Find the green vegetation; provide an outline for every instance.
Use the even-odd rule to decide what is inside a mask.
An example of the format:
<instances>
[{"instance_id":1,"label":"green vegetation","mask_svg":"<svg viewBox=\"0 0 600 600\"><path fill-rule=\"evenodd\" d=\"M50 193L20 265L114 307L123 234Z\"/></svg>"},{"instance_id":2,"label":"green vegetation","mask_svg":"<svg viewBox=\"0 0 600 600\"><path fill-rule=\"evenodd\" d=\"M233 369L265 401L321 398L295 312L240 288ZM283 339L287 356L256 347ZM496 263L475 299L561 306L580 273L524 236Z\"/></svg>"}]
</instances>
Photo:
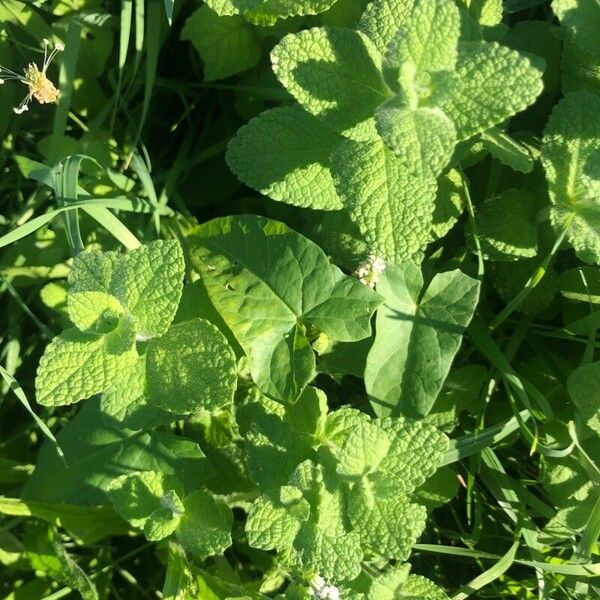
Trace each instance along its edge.
<instances>
[{"instance_id":1,"label":"green vegetation","mask_svg":"<svg viewBox=\"0 0 600 600\"><path fill-rule=\"evenodd\" d=\"M0 600L116 599L211 600L462 600L466 598L586 600L600 597L600 199L600 1L579 0L124 0L120 3L0 0L0 302Z\"/></svg>"}]
</instances>

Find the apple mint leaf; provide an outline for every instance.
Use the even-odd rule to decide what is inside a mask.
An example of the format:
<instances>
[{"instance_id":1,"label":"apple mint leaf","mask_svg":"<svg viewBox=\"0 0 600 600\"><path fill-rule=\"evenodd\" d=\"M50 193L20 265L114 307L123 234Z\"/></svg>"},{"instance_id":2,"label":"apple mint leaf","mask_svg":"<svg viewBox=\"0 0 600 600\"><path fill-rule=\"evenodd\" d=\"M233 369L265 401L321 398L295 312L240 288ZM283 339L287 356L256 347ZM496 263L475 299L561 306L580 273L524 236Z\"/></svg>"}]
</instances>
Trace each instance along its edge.
<instances>
[{"instance_id":1,"label":"apple mint leaf","mask_svg":"<svg viewBox=\"0 0 600 600\"><path fill-rule=\"evenodd\" d=\"M244 442L249 476L260 489L266 491L274 489L286 484L297 465L313 456L313 438L310 434L295 426L291 418L286 418L286 411L282 405L265 397L257 391L252 391L246 400L236 411L236 417ZM314 394L308 387L293 406L297 406L297 412L302 412L305 401L309 402Z\"/></svg>"},{"instance_id":2,"label":"apple mint leaf","mask_svg":"<svg viewBox=\"0 0 600 600\"><path fill-rule=\"evenodd\" d=\"M170 423L178 418L178 415L168 412L148 403L146 395L146 355L138 356L135 365L116 385L105 390L101 398L101 410L106 417L120 423L131 430L150 429L161 425Z\"/></svg>"},{"instance_id":3,"label":"apple mint leaf","mask_svg":"<svg viewBox=\"0 0 600 600\"><path fill-rule=\"evenodd\" d=\"M459 10L455 4L446 0L421 0L417 4L387 48L386 63L398 64L409 63L415 67L417 74L446 70L452 71L456 62L460 28L460 21Z\"/></svg>"},{"instance_id":4,"label":"apple mint leaf","mask_svg":"<svg viewBox=\"0 0 600 600\"><path fill-rule=\"evenodd\" d=\"M423 279L420 268L410 262L400 266L388 266L378 285L378 289L387 300L377 313L375 341L368 355L365 373L365 384L376 414L383 416L401 413L410 416L421 417L427 414L435 401L461 343L463 331L470 322L478 302L480 283L457 270L436 275L427 288L423 290Z\"/></svg>"},{"instance_id":5,"label":"apple mint leaf","mask_svg":"<svg viewBox=\"0 0 600 600\"><path fill-rule=\"evenodd\" d=\"M37 403L48 406L56 406L74 403L103 391L120 379L124 378L135 365L138 358L134 345L134 336L130 336L128 346L116 331L106 336L83 332L71 327L55 338L47 347L38 367L35 384ZM130 333L134 334L133 330L129 329Z\"/></svg>"},{"instance_id":6,"label":"apple mint leaf","mask_svg":"<svg viewBox=\"0 0 600 600\"><path fill-rule=\"evenodd\" d=\"M443 590L428 579L420 575L410 574L401 589L401 595L398 596L398 599L406 598L408 600L418 599L429 600L449 600L449 598Z\"/></svg>"},{"instance_id":7,"label":"apple mint leaf","mask_svg":"<svg viewBox=\"0 0 600 600\"><path fill-rule=\"evenodd\" d=\"M337 134L320 121L297 106L291 106L272 109L264 112L239 130L228 146L227 161L231 169L242 181L270 198L297 206L321 210L336 210L342 208L328 167L331 150L340 138Z\"/></svg>"},{"instance_id":8,"label":"apple mint leaf","mask_svg":"<svg viewBox=\"0 0 600 600\"><path fill-rule=\"evenodd\" d=\"M356 223L373 253L392 263L401 263L423 249L429 240L436 193L435 178L421 179L410 174L400 160L379 140L364 142L346 140L336 147L332 155L332 171L338 192L352 220Z\"/></svg>"},{"instance_id":9,"label":"apple mint leaf","mask_svg":"<svg viewBox=\"0 0 600 600\"><path fill-rule=\"evenodd\" d=\"M285 36L272 52L273 70L281 82L306 110L340 133L363 137L373 130L368 124L376 107L391 95L381 76L381 57L368 38L358 32L342 28L313 28Z\"/></svg>"},{"instance_id":10,"label":"apple mint leaf","mask_svg":"<svg viewBox=\"0 0 600 600\"><path fill-rule=\"evenodd\" d=\"M507 189L497 196L486 200L476 209L475 218L476 230L480 240L481 247L484 257L490 260L515 260L534 257L538 255L535 199L527 191L513 189Z\"/></svg>"},{"instance_id":11,"label":"apple mint leaf","mask_svg":"<svg viewBox=\"0 0 600 600\"><path fill-rule=\"evenodd\" d=\"M425 178L438 175L450 160L456 141L456 132L453 122L438 108L409 108L400 95L378 107L375 114L377 130L388 148L392 150L402 166L412 175L418 178Z\"/></svg>"},{"instance_id":12,"label":"apple mint leaf","mask_svg":"<svg viewBox=\"0 0 600 600\"><path fill-rule=\"evenodd\" d=\"M217 500L209 493L203 490L196 490L187 495L183 501L184 512L179 521L175 534L177 539L186 550L195 556L198 560L202 560L209 556L222 554L231 544L231 530L233 522L233 515L228 506Z\"/></svg>"},{"instance_id":13,"label":"apple mint leaf","mask_svg":"<svg viewBox=\"0 0 600 600\"><path fill-rule=\"evenodd\" d=\"M116 511L135 528L143 528L148 541L157 541L171 534L176 528L183 511L183 507L175 490L172 486L179 487L178 483L170 477L165 477L161 472L143 471L118 477L109 486L108 495Z\"/></svg>"},{"instance_id":14,"label":"apple mint leaf","mask_svg":"<svg viewBox=\"0 0 600 600\"><path fill-rule=\"evenodd\" d=\"M309 328L317 327L331 337L341 341L353 341L370 336L370 317L381 301L378 295L342 274L340 270L333 266L319 247L281 223L254 216L239 216L216 219L195 229L190 237L192 264L201 275L213 303L248 356L253 379L264 393L284 402L294 402L315 374L315 357L307 337ZM340 295L343 308L335 310L335 299Z\"/></svg>"},{"instance_id":15,"label":"apple mint leaf","mask_svg":"<svg viewBox=\"0 0 600 600\"><path fill-rule=\"evenodd\" d=\"M541 160L546 172L551 202L550 220L556 232L560 232L570 219L566 236L579 258L587 263L600 264L600 96L586 92L572 92L558 102L554 109L544 132Z\"/></svg>"},{"instance_id":16,"label":"apple mint leaf","mask_svg":"<svg viewBox=\"0 0 600 600\"><path fill-rule=\"evenodd\" d=\"M187 19L181 33L181 39L190 41L199 53L204 63L204 81L213 81L226 78L249 69L259 62L261 55L261 48L259 39L249 24L241 16L220 16L207 6L202 6Z\"/></svg>"},{"instance_id":17,"label":"apple mint leaf","mask_svg":"<svg viewBox=\"0 0 600 600\"><path fill-rule=\"evenodd\" d=\"M600 58L600 50L598 47L598 32L600 29L600 6L596 1L580 0L552 0L552 9L560 21L562 26L569 31L578 45L587 52L591 53L596 58Z\"/></svg>"},{"instance_id":18,"label":"apple mint leaf","mask_svg":"<svg viewBox=\"0 0 600 600\"><path fill-rule=\"evenodd\" d=\"M460 172L453 168L438 178L438 188L433 216L432 231L432 235L434 239L444 237L452 228L456 223L467 205L467 191L466 184Z\"/></svg>"},{"instance_id":19,"label":"apple mint leaf","mask_svg":"<svg viewBox=\"0 0 600 600\"><path fill-rule=\"evenodd\" d=\"M430 104L439 108L451 118L455 124L459 140L466 139L501 122L531 105L542 91L542 72L532 64L530 60L520 53L498 44L482 42L461 42L458 47L458 55L455 71L437 73L434 78L435 85L429 100Z\"/></svg>"},{"instance_id":20,"label":"apple mint leaf","mask_svg":"<svg viewBox=\"0 0 600 600\"><path fill-rule=\"evenodd\" d=\"M250 509L248 524L249 540L251 544L266 550L286 544L282 549L291 567L298 572L319 572L324 578L339 581L352 579L358 575L363 555L358 534L346 531L343 500L340 489L334 486L333 482L326 481L327 476L322 466L308 460L300 464L289 480L289 485L282 489L279 499L273 499L273 494L259 498ZM267 518L273 519L268 524ZM266 525L267 531L262 530Z\"/></svg>"},{"instance_id":21,"label":"apple mint leaf","mask_svg":"<svg viewBox=\"0 0 600 600\"><path fill-rule=\"evenodd\" d=\"M337 472L344 477L353 478L359 478L377 469L390 447L391 441L388 435L382 430L366 421L360 421L349 433L345 440L339 459L339 463L337 467Z\"/></svg>"},{"instance_id":22,"label":"apple mint leaf","mask_svg":"<svg viewBox=\"0 0 600 600\"><path fill-rule=\"evenodd\" d=\"M146 355L146 370L148 403L163 410L181 414L196 412L201 410L214 411L232 403L237 379L236 362L235 355L223 334L211 323L203 319L195 319L172 326L166 334L149 342Z\"/></svg>"},{"instance_id":23,"label":"apple mint leaf","mask_svg":"<svg viewBox=\"0 0 600 600\"><path fill-rule=\"evenodd\" d=\"M369 489L364 490L358 483L350 495L348 505L348 515L354 531L360 535L362 544L367 545L372 548L381 555L390 559L405 560L409 557L412 545L416 542L425 527L426 521L426 511L424 507L409 501L408 497L387 498L374 500Z\"/></svg>"},{"instance_id":24,"label":"apple mint leaf","mask_svg":"<svg viewBox=\"0 0 600 600\"><path fill-rule=\"evenodd\" d=\"M135 319L137 333L142 336L151 337L161 335L167 331L175 315L181 297L185 267L183 253L178 242L174 240L167 241L157 240L119 257L115 265L111 285L111 291L122 303Z\"/></svg>"},{"instance_id":25,"label":"apple mint leaf","mask_svg":"<svg viewBox=\"0 0 600 600\"><path fill-rule=\"evenodd\" d=\"M111 284L115 265L120 255L115 252L87 251L79 254L74 258L72 268L69 274L69 294L74 294L82 292L99 292L107 294L112 294L112 286Z\"/></svg>"},{"instance_id":26,"label":"apple mint leaf","mask_svg":"<svg viewBox=\"0 0 600 600\"><path fill-rule=\"evenodd\" d=\"M250 22L265 26L274 25L278 19L284 19L292 16L315 15L325 11L331 7L336 0L205 0L206 4L220 15L232 15L241 14Z\"/></svg>"},{"instance_id":27,"label":"apple mint leaf","mask_svg":"<svg viewBox=\"0 0 600 600\"><path fill-rule=\"evenodd\" d=\"M87 331L99 333L105 333L111 331L117 326L119 319L123 314L124 310L119 301L113 296L104 292L90 291L74 293L68 294L68 306L69 316L74 325L82 331Z\"/></svg>"},{"instance_id":28,"label":"apple mint leaf","mask_svg":"<svg viewBox=\"0 0 600 600\"><path fill-rule=\"evenodd\" d=\"M390 43L396 35L399 29L403 27L410 17L417 0L375 0L370 2L362 16L358 26L359 31L365 34L374 44L381 55L384 55Z\"/></svg>"}]
</instances>

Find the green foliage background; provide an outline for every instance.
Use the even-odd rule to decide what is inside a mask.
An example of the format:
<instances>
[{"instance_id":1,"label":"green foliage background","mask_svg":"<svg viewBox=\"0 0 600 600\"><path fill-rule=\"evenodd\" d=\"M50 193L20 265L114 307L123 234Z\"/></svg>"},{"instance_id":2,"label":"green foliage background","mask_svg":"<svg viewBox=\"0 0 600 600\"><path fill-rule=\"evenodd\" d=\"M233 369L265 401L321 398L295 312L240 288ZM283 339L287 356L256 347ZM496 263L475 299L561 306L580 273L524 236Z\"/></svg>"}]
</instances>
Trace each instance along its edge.
<instances>
[{"instance_id":1,"label":"green foliage background","mask_svg":"<svg viewBox=\"0 0 600 600\"><path fill-rule=\"evenodd\" d=\"M56 105L31 104L22 116L12 111L29 89L0 71L0 303L0 597L4 600L72 598L259 599L600 598L600 369L597 334L600 320L600 3L594 0L154 0L0 1L0 65L20 73L31 61L41 65L43 39L66 46L46 73L61 91Z\"/></svg>"}]
</instances>

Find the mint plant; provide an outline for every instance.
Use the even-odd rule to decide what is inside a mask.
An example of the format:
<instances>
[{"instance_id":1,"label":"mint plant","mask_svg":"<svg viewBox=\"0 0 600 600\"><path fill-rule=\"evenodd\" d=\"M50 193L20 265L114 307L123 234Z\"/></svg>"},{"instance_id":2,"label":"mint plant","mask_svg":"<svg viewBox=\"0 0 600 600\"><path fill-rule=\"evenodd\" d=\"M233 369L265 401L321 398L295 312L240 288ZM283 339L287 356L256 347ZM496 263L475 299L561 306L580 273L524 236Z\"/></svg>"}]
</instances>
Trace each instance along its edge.
<instances>
[{"instance_id":1,"label":"mint plant","mask_svg":"<svg viewBox=\"0 0 600 600\"><path fill-rule=\"evenodd\" d=\"M599 0L154 0L116 3L0 1L0 63L7 79L19 79L47 103L15 112L17 86L0 84L0 303L0 565L2 598L161 598L165 600L465 600L469 598L596 598L600 571L600 424L598 334L600 319L600 105ZM29 55L26 49L54 48L52 64Z\"/></svg>"},{"instance_id":2,"label":"mint plant","mask_svg":"<svg viewBox=\"0 0 600 600\"><path fill-rule=\"evenodd\" d=\"M542 91L542 73L528 58L508 48L461 34L461 15L457 5L439 0L424 0L418 3L378 0L370 4L360 20L357 31L343 28L315 28L286 36L271 54L274 73L306 113L290 107L265 112L241 130L229 146L228 163L241 180L276 200L321 210L345 210L361 231L368 246L385 260L398 263L414 256L430 241L436 194L436 179L451 158L456 144L498 124L530 105ZM294 133L300 126L315 135L300 136ZM259 143L265 150L257 155L252 149ZM311 116L322 122L311 124Z\"/></svg>"}]
</instances>

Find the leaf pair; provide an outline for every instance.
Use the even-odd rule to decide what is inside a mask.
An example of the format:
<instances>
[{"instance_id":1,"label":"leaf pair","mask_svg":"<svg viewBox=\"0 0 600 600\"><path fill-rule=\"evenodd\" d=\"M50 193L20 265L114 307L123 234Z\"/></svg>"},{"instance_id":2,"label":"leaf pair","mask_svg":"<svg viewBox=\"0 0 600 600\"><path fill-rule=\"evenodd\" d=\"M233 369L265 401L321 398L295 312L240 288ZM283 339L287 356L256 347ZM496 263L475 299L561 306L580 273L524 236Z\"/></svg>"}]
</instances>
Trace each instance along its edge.
<instances>
[{"instance_id":1,"label":"leaf pair","mask_svg":"<svg viewBox=\"0 0 600 600\"><path fill-rule=\"evenodd\" d=\"M157 420L173 420L169 415L193 412L201 408L214 410L232 401L236 378L234 354L223 335L208 321L197 319L171 326L181 297L185 265L180 245L174 241L156 241L122 256L112 252L84 252L76 257L69 277L68 312L75 327L68 329L52 341L41 360L35 381L38 403L52 406L72 403L104 391L103 404L108 414L122 418L142 409L144 425Z\"/></svg>"},{"instance_id":2,"label":"leaf pair","mask_svg":"<svg viewBox=\"0 0 600 600\"><path fill-rule=\"evenodd\" d=\"M204 490L198 489L182 497L182 485L172 476L165 476L161 472L144 471L120 476L111 483L108 494L117 512L134 527L143 529L146 538L150 541L158 541L174 533L177 539L186 550L195 555L201 560L211 555L220 554L231 545L231 528L233 521L231 510L224 504L215 500L211 494Z\"/></svg>"},{"instance_id":3,"label":"leaf pair","mask_svg":"<svg viewBox=\"0 0 600 600\"><path fill-rule=\"evenodd\" d=\"M195 229L189 238L192 264L200 274L213 304L249 358L253 380L264 393L281 402L293 403L316 374L314 352L310 343L321 331L334 340L354 341L370 336L370 318L381 301L377 294L353 278L346 276L329 262L323 251L315 244L280 223L256 216L239 216L216 219Z\"/></svg>"},{"instance_id":4,"label":"leaf pair","mask_svg":"<svg viewBox=\"0 0 600 600\"><path fill-rule=\"evenodd\" d=\"M309 388L297 404L284 407L257 398L245 406L240 415L242 432L247 440L250 472L264 493L252 506L246 528L250 544L261 549L277 549L295 570L319 572L323 577L339 582L353 579L359 573L365 546L374 549L378 554L403 561L425 524L425 508L411 502L410 495L436 470L447 443L444 434L421 422L402 419L373 420L358 410L344 408L328 414L326 404L319 401L318 392ZM301 403L312 417L308 427L301 426L296 409ZM260 464L252 456L264 458Z\"/></svg>"},{"instance_id":5,"label":"leaf pair","mask_svg":"<svg viewBox=\"0 0 600 600\"><path fill-rule=\"evenodd\" d=\"M460 11L453 3L440 0L403 1L377 0L368 6L356 31L342 28L314 28L286 36L272 52L273 71L300 106L268 110L240 130L228 148L227 162L242 181L274 199L300 206L323 210L346 209L374 252L391 262L400 263L422 249L430 239L436 191L435 180L450 159L456 143L496 125L530 105L542 90L541 72L516 51L483 40L463 41L460 37Z\"/></svg>"}]
</instances>

